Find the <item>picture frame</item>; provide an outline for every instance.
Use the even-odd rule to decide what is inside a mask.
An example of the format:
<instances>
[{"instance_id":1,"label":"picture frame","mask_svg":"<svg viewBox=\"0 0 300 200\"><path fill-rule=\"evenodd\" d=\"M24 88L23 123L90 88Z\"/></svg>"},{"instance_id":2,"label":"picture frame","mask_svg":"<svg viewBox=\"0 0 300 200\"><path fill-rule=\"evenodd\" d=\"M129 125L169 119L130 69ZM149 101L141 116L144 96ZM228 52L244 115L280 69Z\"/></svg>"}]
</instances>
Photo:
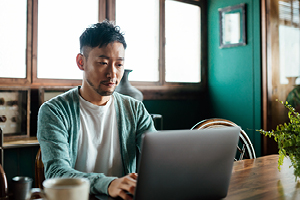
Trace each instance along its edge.
<instances>
[{"instance_id":1,"label":"picture frame","mask_svg":"<svg viewBox=\"0 0 300 200\"><path fill-rule=\"evenodd\" d=\"M220 48L227 48L241 46L245 46L246 44L246 5L247 4L243 3L238 5L225 7L226 8L220 8L218 9L219 13L219 17L220 37Z\"/></svg>"}]
</instances>

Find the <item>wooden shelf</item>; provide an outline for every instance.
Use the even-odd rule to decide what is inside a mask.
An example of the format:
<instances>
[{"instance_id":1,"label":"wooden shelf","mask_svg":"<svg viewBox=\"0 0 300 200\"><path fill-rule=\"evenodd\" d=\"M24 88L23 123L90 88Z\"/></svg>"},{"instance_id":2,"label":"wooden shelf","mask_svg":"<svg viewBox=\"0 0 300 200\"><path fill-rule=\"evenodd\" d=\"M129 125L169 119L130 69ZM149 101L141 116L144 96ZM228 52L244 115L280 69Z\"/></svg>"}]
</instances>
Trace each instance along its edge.
<instances>
[{"instance_id":1,"label":"wooden shelf","mask_svg":"<svg viewBox=\"0 0 300 200\"><path fill-rule=\"evenodd\" d=\"M35 146L39 146L39 143L36 137L27 137L29 138L24 138L20 139L22 138L14 139L4 139L3 143L3 147L1 148L5 149L14 148L24 147Z\"/></svg>"}]
</instances>

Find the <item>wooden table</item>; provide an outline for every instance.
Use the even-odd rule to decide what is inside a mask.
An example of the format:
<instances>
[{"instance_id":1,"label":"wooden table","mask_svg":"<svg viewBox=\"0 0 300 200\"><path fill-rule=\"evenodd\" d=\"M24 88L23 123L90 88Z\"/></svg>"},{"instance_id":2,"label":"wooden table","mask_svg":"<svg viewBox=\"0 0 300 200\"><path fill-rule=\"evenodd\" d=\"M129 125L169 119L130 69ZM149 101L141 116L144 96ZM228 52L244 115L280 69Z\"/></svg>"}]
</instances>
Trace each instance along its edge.
<instances>
[{"instance_id":1,"label":"wooden table","mask_svg":"<svg viewBox=\"0 0 300 200\"><path fill-rule=\"evenodd\" d=\"M278 170L278 155L268 155L270 156L265 156L254 159L248 159L234 162L233 170L228 193L225 199L228 200L284 200L295 200L300 199L300 179L298 178L296 183L293 173L294 169L288 167L291 165L291 161L285 157L282 167L281 165L281 171ZM96 200L96 197L91 197L90 200ZM108 199L113 199L111 198L105 198Z\"/></svg>"},{"instance_id":2,"label":"wooden table","mask_svg":"<svg viewBox=\"0 0 300 200\"><path fill-rule=\"evenodd\" d=\"M294 170L293 167L289 168L292 162L288 159L286 157L279 173L278 166L278 155L268 155L270 156L265 156L254 159L249 159L235 162L233 167L233 171L230 183L228 194L225 199L232 200L240 200L245 199L250 200L254 199L256 200L260 199L293 200L300 199L300 181L299 177L296 182L293 174Z\"/></svg>"}]
</instances>

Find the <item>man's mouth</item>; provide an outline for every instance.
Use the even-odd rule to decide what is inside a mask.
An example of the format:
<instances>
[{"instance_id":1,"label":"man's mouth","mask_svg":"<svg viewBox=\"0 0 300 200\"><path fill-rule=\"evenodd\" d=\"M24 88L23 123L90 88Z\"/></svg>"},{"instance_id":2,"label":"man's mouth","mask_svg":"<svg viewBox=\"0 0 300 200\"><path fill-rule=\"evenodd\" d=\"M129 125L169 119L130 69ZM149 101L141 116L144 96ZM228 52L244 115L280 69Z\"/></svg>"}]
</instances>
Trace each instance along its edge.
<instances>
[{"instance_id":1,"label":"man's mouth","mask_svg":"<svg viewBox=\"0 0 300 200\"><path fill-rule=\"evenodd\" d=\"M103 81L102 83L103 85L111 87L116 85L116 82L114 81Z\"/></svg>"}]
</instances>

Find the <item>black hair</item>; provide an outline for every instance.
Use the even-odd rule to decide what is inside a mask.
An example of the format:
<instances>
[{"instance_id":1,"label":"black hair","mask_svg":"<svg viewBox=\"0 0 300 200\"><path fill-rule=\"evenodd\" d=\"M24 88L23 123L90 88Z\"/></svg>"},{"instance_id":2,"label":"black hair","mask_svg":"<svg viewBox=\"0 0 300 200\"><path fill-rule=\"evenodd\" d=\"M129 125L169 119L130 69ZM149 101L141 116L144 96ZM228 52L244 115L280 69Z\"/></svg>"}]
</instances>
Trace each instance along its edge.
<instances>
[{"instance_id":1,"label":"black hair","mask_svg":"<svg viewBox=\"0 0 300 200\"><path fill-rule=\"evenodd\" d=\"M86 56L84 51L84 47L89 47L93 48L98 46L100 48L114 42L119 42L123 44L124 49L126 49L127 45L124 38L123 33L120 32L120 27L115 25L107 20L102 21L104 22L94 24L87 28L86 29L82 34L79 39L80 41L80 52L84 54Z\"/></svg>"}]
</instances>

